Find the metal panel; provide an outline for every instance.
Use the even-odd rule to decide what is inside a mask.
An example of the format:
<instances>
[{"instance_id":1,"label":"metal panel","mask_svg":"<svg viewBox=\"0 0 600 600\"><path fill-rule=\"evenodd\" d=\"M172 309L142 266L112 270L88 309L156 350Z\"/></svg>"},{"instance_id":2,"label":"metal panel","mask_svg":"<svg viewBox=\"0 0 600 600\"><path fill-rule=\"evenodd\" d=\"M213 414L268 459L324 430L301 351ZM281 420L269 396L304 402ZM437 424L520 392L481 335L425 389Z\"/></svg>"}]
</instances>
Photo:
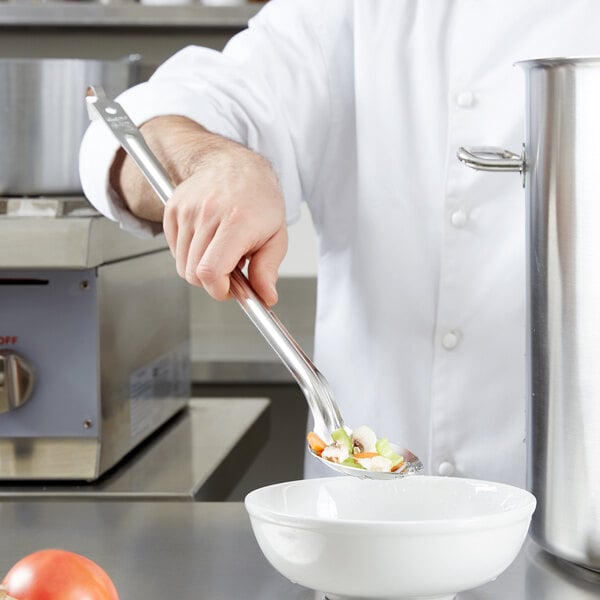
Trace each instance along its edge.
<instances>
[{"instance_id":1,"label":"metal panel","mask_svg":"<svg viewBox=\"0 0 600 600\"><path fill-rule=\"evenodd\" d=\"M61 218L0 216L0 269L51 269L84 269L148 252L166 248L166 242L163 236L146 239L136 237L121 229L117 224L97 214L92 216ZM8 200L0 200L0 206Z\"/></svg>"},{"instance_id":2,"label":"metal panel","mask_svg":"<svg viewBox=\"0 0 600 600\"><path fill-rule=\"evenodd\" d=\"M21 0L17 3L4 6L0 15L0 25L4 27L26 26L47 27L92 27L96 28L107 27L120 29L132 27L150 29L180 28L221 29L245 29L248 20L257 13L261 7L261 3L232 2L228 5L212 6L190 1L189 4L145 6L133 1L123 1L75 3L51 2L41 4L32 0L31 2Z\"/></svg>"},{"instance_id":3,"label":"metal panel","mask_svg":"<svg viewBox=\"0 0 600 600\"><path fill-rule=\"evenodd\" d=\"M163 250L85 270L0 271L4 280L0 329L4 341L33 365L38 382L31 398L22 408L0 415L0 438L4 438L7 460L0 460L0 478L29 479L94 479L110 468L137 445L185 406L190 394L188 287L177 275L170 252ZM95 440L99 447L93 451L76 448L77 437ZM65 444L49 443L47 438L62 439ZM60 457L53 460L44 455L41 448L46 448L49 456Z\"/></svg>"},{"instance_id":4,"label":"metal panel","mask_svg":"<svg viewBox=\"0 0 600 600\"><path fill-rule=\"evenodd\" d=\"M19 409L0 415L0 437L31 438L82 437L96 437L98 433L97 423L99 418L98 331L96 296L96 273L94 269L77 271L33 270L0 271L0 334L9 342L2 345L3 349L11 349L20 354L33 368L35 379L33 392L29 401Z\"/></svg>"},{"instance_id":5,"label":"metal panel","mask_svg":"<svg viewBox=\"0 0 600 600\"><path fill-rule=\"evenodd\" d=\"M71 478L83 480L91 479L96 476L99 456L100 446L98 439L66 438L35 438L0 438L0 478L25 480L45 478L52 479L58 474L68 473Z\"/></svg>"},{"instance_id":6,"label":"metal panel","mask_svg":"<svg viewBox=\"0 0 600 600\"><path fill-rule=\"evenodd\" d=\"M5 481L0 484L0 502L11 499L28 500L71 499L100 500L167 500L172 501L225 500L268 439L270 411L269 400L262 398L192 399L188 408L176 416L108 473L93 483L49 481L20 483ZM0 444L0 462L15 450ZM40 445L39 452L48 452L48 446ZM57 454L48 454L48 460L53 460ZM81 448L71 447L71 452L79 452ZM32 450L38 452L38 446L33 445ZM46 465L50 473L52 465Z\"/></svg>"},{"instance_id":7,"label":"metal panel","mask_svg":"<svg viewBox=\"0 0 600 600\"><path fill-rule=\"evenodd\" d=\"M102 266L98 270L98 298L100 330L100 365L102 412L102 448L99 472L104 471L166 420L182 408L190 397L189 352L189 314L187 285L177 275L170 251L162 251ZM140 394L138 387L144 376L147 389Z\"/></svg>"}]
</instances>

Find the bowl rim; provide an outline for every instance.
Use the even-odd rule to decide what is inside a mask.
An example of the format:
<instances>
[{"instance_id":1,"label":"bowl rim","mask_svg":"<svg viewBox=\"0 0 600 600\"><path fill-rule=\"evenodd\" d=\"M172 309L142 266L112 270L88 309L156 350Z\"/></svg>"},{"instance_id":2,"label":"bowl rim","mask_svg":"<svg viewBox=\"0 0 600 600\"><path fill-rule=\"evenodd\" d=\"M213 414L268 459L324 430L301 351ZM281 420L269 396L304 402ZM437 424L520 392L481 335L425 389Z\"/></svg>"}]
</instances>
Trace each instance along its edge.
<instances>
[{"instance_id":1,"label":"bowl rim","mask_svg":"<svg viewBox=\"0 0 600 600\"><path fill-rule=\"evenodd\" d=\"M319 518L299 515L291 515L259 506L256 502L256 497L264 490L298 484L308 480L297 480L269 485L249 492L244 499L244 505L251 519L255 518L277 525L304 529L337 530L342 529L347 531L351 528L359 530L376 529L378 535L396 535L400 533L419 535L491 530L531 519L537 503L534 495L527 490L513 485L477 479L452 477L444 478L438 476L414 475L414 479L440 479L457 480L469 484L485 484L492 485L521 494L525 500L524 505L504 511L485 515L471 517L406 520L376 520L323 517ZM334 476L327 478L318 478L322 481L343 480L343 477Z\"/></svg>"}]
</instances>

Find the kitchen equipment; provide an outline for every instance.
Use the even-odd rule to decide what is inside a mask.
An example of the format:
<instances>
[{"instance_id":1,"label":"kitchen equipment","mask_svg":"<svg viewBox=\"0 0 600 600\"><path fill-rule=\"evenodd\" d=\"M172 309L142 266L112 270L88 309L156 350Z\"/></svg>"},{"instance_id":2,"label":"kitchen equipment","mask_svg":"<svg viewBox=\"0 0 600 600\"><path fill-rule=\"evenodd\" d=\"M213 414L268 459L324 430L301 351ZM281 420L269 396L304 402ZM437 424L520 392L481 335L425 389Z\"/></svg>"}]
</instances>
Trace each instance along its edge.
<instances>
[{"instance_id":1,"label":"kitchen equipment","mask_svg":"<svg viewBox=\"0 0 600 600\"><path fill-rule=\"evenodd\" d=\"M526 142L523 156L499 149L460 149L457 156L468 165L479 170L514 170L523 172L527 202L528 288L529 431L528 436L528 484L540 503L532 522L532 534L537 542L556 556L600 572L600 370L597 365L600 348L600 234L600 57L530 59L519 63L526 73Z\"/></svg>"},{"instance_id":2,"label":"kitchen equipment","mask_svg":"<svg viewBox=\"0 0 600 600\"><path fill-rule=\"evenodd\" d=\"M176 273L164 238L141 240L121 230L118 225L97 214L83 197L47 198L0 198L0 480L96 480L186 405L189 398L189 349L188 288Z\"/></svg>"},{"instance_id":3,"label":"kitchen equipment","mask_svg":"<svg viewBox=\"0 0 600 600\"><path fill-rule=\"evenodd\" d=\"M79 147L88 122L86 111L81 102L89 81L101 82L110 93L119 93L139 80L139 56L133 55L119 60L93 60L52 58L34 59L0 58L0 138L2 142L0 153L0 195L8 196L35 195L59 195L82 194L78 171L78 157Z\"/></svg>"},{"instance_id":4,"label":"kitchen equipment","mask_svg":"<svg viewBox=\"0 0 600 600\"><path fill-rule=\"evenodd\" d=\"M528 549L528 559L525 583L526 583L527 598L538 598L546 600L597 600L600 596L600 575L595 571L580 567L572 563L565 561L545 552L539 551L535 552L532 544Z\"/></svg>"},{"instance_id":5,"label":"kitchen equipment","mask_svg":"<svg viewBox=\"0 0 600 600\"><path fill-rule=\"evenodd\" d=\"M274 314L254 292L249 282L240 269L236 267L231 278L231 292L247 315L295 378L304 394L314 419L314 430L325 439L330 439L331 432L344 426L340 411L327 381ZM108 99L100 87L89 87L87 99L91 119L101 119L107 124L122 146L135 162L163 203L167 203L173 192L173 186L168 175L146 144L139 130L118 103ZM313 456L331 468L342 473L367 478L396 478L422 470L422 464L415 455L395 444L390 444L394 451L404 456L407 467L394 473L372 472L327 461L311 451Z\"/></svg>"},{"instance_id":6,"label":"kitchen equipment","mask_svg":"<svg viewBox=\"0 0 600 600\"><path fill-rule=\"evenodd\" d=\"M495 578L512 563L524 542L536 500L528 491L502 484L457 478L420 476L386 481L359 481L353 478L322 478L277 484L256 490L247 495L245 503L258 544L272 566L293 582L325 593L329 600L358 599L410 599L450 600L460 591L481 585Z\"/></svg>"}]
</instances>

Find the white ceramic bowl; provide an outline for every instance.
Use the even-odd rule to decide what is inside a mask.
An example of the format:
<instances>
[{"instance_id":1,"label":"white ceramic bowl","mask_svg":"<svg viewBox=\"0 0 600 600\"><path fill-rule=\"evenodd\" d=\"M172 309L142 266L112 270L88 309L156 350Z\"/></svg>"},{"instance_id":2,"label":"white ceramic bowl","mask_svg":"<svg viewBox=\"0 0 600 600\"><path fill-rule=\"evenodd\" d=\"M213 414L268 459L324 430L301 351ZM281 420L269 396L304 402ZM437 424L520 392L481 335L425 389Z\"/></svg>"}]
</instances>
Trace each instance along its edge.
<instances>
[{"instance_id":1,"label":"white ceramic bowl","mask_svg":"<svg viewBox=\"0 0 600 600\"><path fill-rule=\"evenodd\" d=\"M479 586L495 578L508 567L517 555L525 539L536 501L530 493L519 488L490 482L446 477L413 476L394 480L381 481L344 477L303 480L264 487L248 494L245 503L258 544L273 567L294 583L326 593L329 599L400 599L404 598L451 599L458 592Z\"/></svg>"}]
</instances>

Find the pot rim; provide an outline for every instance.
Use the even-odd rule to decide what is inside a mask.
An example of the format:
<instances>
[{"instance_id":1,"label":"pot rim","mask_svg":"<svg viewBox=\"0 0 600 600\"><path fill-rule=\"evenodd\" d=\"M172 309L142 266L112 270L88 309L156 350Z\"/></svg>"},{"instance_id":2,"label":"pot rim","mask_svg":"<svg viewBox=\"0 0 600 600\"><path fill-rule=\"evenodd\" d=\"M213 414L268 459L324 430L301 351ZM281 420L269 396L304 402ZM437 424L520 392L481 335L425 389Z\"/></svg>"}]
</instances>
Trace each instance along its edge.
<instances>
[{"instance_id":1,"label":"pot rim","mask_svg":"<svg viewBox=\"0 0 600 600\"><path fill-rule=\"evenodd\" d=\"M560 66L581 65L586 65L596 64L600 66L600 55L581 55L583 56L563 57L546 57L522 60L514 63L515 66L520 66L526 68L551 68Z\"/></svg>"}]
</instances>

